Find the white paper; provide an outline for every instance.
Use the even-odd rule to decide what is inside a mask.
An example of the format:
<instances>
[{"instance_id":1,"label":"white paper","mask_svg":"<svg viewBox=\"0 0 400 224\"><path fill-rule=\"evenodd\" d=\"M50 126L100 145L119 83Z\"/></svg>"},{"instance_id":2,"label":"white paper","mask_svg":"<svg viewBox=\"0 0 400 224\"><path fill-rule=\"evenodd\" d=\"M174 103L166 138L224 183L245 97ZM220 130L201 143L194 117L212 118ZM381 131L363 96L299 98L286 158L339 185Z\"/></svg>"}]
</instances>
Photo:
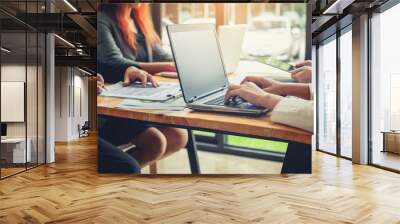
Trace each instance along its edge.
<instances>
[{"instance_id":1,"label":"white paper","mask_svg":"<svg viewBox=\"0 0 400 224\"><path fill-rule=\"evenodd\" d=\"M159 87L155 88L149 85L146 86L146 88L142 87L141 84L135 84L125 87L122 85L122 81L114 84L107 86L105 91L100 94L102 96L123 98L132 99L144 100L159 101L164 101L168 100L172 98L181 96L181 92L180 87L178 83L159 83Z\"/></svg>"}]
</instances>

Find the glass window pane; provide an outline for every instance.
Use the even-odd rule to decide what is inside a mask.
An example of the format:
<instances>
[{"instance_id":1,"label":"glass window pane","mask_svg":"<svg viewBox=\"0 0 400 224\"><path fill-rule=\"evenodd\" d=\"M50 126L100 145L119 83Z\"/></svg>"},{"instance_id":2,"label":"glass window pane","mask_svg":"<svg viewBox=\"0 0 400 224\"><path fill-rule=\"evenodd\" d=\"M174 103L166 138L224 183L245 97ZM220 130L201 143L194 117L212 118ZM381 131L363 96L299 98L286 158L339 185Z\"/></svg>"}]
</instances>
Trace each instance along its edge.
<instances>
[{"instance_id":1,"label":"glass window pane","mask_svg":"<svg viewBox=\"0 0 400 224\"><path fill-rule=\"evenodd\" d=\"M45 62L46 58L45 47L45 34L39 32L38 55L39 59L38 68L38 80L37 78L38 86L38 147L38 164L42 164L45 163L45 152L46 154L45 147L45 113L45 98L46 100L45 91Z\"/></svg>"},{"instance_id":2,"label":"glass window pane","mask_svg":"<svg viewBox=\"0 0 400 224\"><path fill-rule=\"evenodd\" d=\"M318 149L332 153L336 153L336 51L336 39L335 39L327 43L319 46L318 51L318 60L319 65L318 72Z\"/></svg>"},{"instance_id":3,"label":"glass window pane","mask_svg":"<svg viewBox=\"0 0 400 224\"><path fill-rule=\"evenodd\" d=\"M254 138L244 137L232 135L228 135L227 138L226 143L229 145L240 147L252 148L267 151L282 153L286 153L288 143L275 141L259 139Z\"/></svg>"},{"instance_id":4,"label":"glass window pane","mask_svg":"<svg viewBox=\"0 0 400 224\"><path fill-rule=\"evenodd\" d=\"M262 59L267 59L270 57L288 62L295 62L304 60L305 52L305 20L306 22L305 4L299 3L282 4L278 3L223 3L223 10L218 11L223 14L224 24L246 24L248 28L244 39L242 52L243 56L250 56ZM165 46L169 46L169 43L166 31L166 25L181 23L183 24L204 23L216 23L217 11L217 3L164 3L161 4L162 18L162 41Z\"/></svg>"},{"instance_id":5,"label":"glass window pane","mask_svg":"<svg viewBox=\"0 0 400 224\"><path fill-rule=\"evenodd\" d=\"M2 133L3 136L1 142L1 168L2 178L25 170L25 163L30 161L30 142L26 140L26 135L25 104L26 78L26 34L24 30L20 32L1 32L1 47L7 49L7 51L2 50L1 65L1 110L2 114L1 118L1 122L6 125L6 133Z\"/></svg>"},{"instance_id":6,"label":"glass window pane","mask_svg":"<svg viewBox=\"0 0 400 224\"><path fill-rule=\"evenodd\" d=\"M31 152L29 155L30 157L27 164L28 168L33 167L37 165L38 156L37 152L38 148L37 134L38 130L38 115L37 111L38 99L38 90L37 86L38 76L37 64L38 60L38 52L37 45L38 37L36 32L27 32L27 50L28 55L27 70L27 76L26 85L27 97L26 101L27 107L26 109L27 113L27 130L28 148Z\"/></svg>"},{"instance_id":7,"label":"glass window pane","mask_svg":"<svg viewBox=\"0 0 400 224\"><path fill-rule=\"evenodd\" d=\"M352 156L352 32L350 31L343 34L340 38L340 96L340 109L341 131L340 135L341 143L341 155L351 158Z\"/></svg>"},{"instance_id":8,"label":"glass window pane","mask_svg":"<svg viewBox=\"0 0 400 224\"><path fill-rule=\"evenodd\" d=\"M395 142L394 150L389 149L383 145L383 136L382 132L395 131L400 131L400 108L398 96L400 95L400 73L398 56L400 51L400 45L397 43L400 38L400 30L393 27L398 27L398 21L400 21L400 3L384 12L373 16L371 20L372 32L372 55L371 53L372 61L371 94L371 110L372 156L372 163L393 169L400 170L400 157L399 153L400 145L399 136Z\"/></svg>"},{"instance_id":9,"label":"glass window pane","mask_svg":"<svg viewBox=\"0 0 400 224\"><path fill-rule=\"evenodd\" d=\"M167 25L178 24L183 24L206 23L217 23L215 18L216 14L216 3L161 3L162 21L162 32L161 36L163 45L165 46L169 46L169 42L167 33L166 28ZM166 47L167 50L170 47Z\"/></svg>"},{"instance_id":10,"label":"glass window pane","mask_svg":"<svg viewBox=\"0 0 400 224\"><path fill-rule=\"evenodd\" d=\"M243 10L236 10L236 12L248 14L242 22L240 19L240 14L236 14L236 20L229 21L229 23L244 23L248 25L248 29L244 38L242 53L245 56L257 57L261 60L267 60L271 57L278 60L293 63L304 60L305 54L305 44L306 4L292 3L251 3L242 5L233 4L233 9L241 7L248 7Z\"/></svg>"},{"instance_id":11,"label":"glass window pane","mask_svg":"<svg viewBox=\"0 0 400 224\"><path fill-rule=\"evenodd\" d=\"M197 135L211 137L215 137L215 133L203 131L194 131L194 134Z\"/></svg>"}]
</instances>

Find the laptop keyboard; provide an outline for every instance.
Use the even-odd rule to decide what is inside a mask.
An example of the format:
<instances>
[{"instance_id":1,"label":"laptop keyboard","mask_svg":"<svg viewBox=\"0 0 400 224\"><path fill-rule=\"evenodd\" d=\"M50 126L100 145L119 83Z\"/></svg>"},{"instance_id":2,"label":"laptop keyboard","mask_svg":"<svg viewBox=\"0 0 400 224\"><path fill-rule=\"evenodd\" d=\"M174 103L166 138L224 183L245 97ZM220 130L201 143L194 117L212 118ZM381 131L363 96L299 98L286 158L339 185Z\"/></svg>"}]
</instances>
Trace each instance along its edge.
<instances>
[{"instance_id":1,"label":"laptop keyboard","mask_svg":"<svg viewBox=\"0 0 400 224\"><path fill-rule=\"evenodd\" d=\"M234 98L229 101L230 102L226 104L224 98L223 94L222 96L215 98L209 101L205 102L205 104L210 105L228 106L236 106L240 105L246 101L241 100L243 99Z\"/></svg>"},{"instance_id":2,"label":"laptop keyboard","mask_svg":"<svg viewBox=\"0 0 400 224\"><path fill-rule=\"evenodd\" d=\"M215 98L205 103L205 104L210 105L225 105L224 97L222 94L222 96Z\"/></svg>"}]
</instances>

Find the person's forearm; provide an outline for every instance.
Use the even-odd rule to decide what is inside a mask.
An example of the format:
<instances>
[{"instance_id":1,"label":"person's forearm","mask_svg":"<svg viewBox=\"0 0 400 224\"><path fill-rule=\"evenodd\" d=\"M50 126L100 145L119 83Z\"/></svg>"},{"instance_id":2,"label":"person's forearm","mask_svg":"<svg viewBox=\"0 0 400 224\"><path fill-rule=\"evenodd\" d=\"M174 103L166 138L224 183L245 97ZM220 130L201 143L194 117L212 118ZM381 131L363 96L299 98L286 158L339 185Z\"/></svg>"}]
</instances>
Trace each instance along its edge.
<instances>
[{"instance_id":1,"label":"person's forearm","mask_svg":"<svg viewBox=\"0 0 400 224\"><path fill-rule=\"evenodd\" d=\"M272 94L267 94L262 97L259 98L257 103L256 104L262 107L270 109L274 109L275 107L280 101L283 97L278 95Z\"/></svg>"},{"instance_id":2,"label":"person's forearm","mask_svg":"<svg viewBox=\"0 0 400 224\"><path fill-rule=\"evenodd\" d=\"M310 91L309 84L297 83L286 83L282 85L280 92L283 93L280 95L286 95L295 96L304 99L309 100L311 96L310 95Z\"/></svg>"},{"instance_id":3,"label":"person's forearm","mask_svg":"<svg viewBox=\"0 0 400 224\"><path fill-rule=\"evenodd\" d=\"M155 74L161 72L169 72L168 68L166 71L166 68L165 63L157 62L150 62L146 63L142 62L144 63L139 63L139 66L144 70L150 74Z\"/></svg>"},{"instance_id":4,"label":"person's forearm","mask_svg":"<svg viewBox=\"0 0 400 224\"><path fill-rule=\"evenodd\" d=\"M279 103L274 109L271 113L271 121L278 123L284 124L290 126L300 128L307 131L312 132L313 130L313 101L299 99L297 98L282 98Z\"/></svg>"},{"instance_id":5,"label":"person's forearm","mask_svg":"<svg viewBox=\"0 0 400 224\"><path fill-rule=\"evenodd\" d=\"M148 62L150 63L140 62L139 65L142 69L151 74L154 74L160 72L158 67L156 63Z\"/></svg>"}]
</instances>

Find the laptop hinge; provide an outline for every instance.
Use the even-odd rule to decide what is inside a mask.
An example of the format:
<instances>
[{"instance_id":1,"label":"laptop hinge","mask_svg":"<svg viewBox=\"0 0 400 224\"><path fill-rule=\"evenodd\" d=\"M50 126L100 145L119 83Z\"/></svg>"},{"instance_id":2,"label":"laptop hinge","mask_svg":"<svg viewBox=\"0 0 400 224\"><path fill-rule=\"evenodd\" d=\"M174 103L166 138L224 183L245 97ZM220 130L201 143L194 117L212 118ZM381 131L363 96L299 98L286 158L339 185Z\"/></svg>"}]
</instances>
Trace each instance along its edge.
<instances>
[{"instance_id":1,"label":"laptop hinge","mask_svg":"<svg viewBox=\"0 0 400 224\"><path fill-rule=\"evenodd\" d=\"M225 88L226 90L226 86L224 84L224 86L215 90L213 90L209 92L204 94L197 97L198 96L195 96L188 101L190 103L192 103L196 101L204 98L209 96L213 94L224 90Z\"/></svg>"}]
</instances>

